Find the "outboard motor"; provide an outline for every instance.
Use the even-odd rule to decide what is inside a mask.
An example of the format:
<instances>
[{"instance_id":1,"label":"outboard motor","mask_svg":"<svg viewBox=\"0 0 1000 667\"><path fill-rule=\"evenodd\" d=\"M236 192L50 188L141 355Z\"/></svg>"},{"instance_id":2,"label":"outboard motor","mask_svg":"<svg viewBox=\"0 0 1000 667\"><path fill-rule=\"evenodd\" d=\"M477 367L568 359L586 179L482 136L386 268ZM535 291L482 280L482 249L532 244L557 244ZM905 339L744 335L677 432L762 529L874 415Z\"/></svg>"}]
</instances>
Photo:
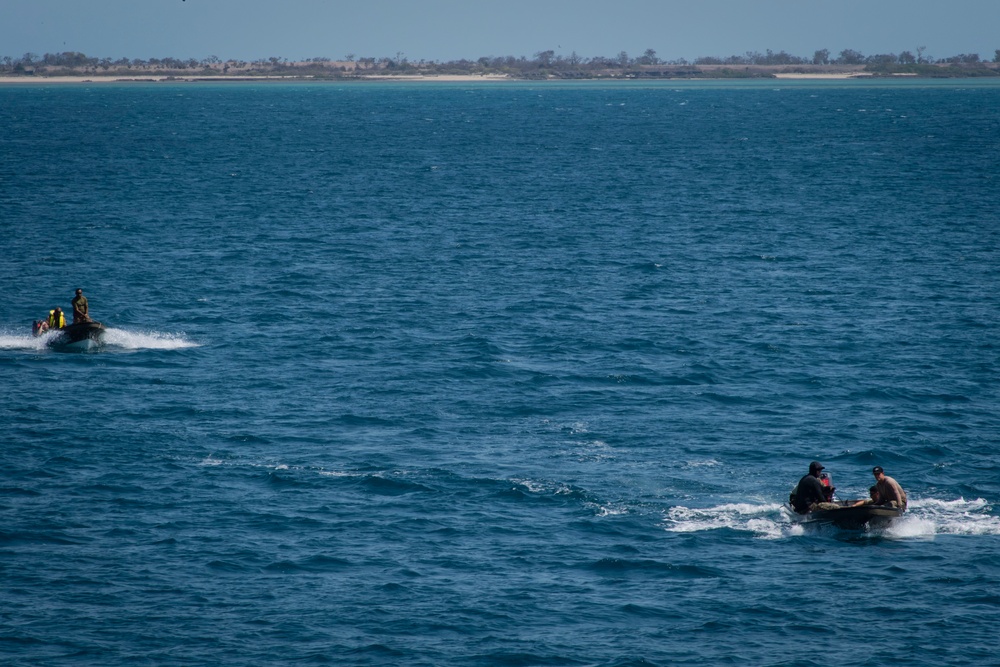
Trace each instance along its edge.
<instances>
[{"instance_id":1,"label":"outboard motor","mask_svg":"<svg viewBox=\"0 0 1000 667\"><path fill-rule=\"evenodd\" d=\"M820 480L823 487L825 499L828 502L833 502L833 498L835 489L833 485L831 476L827 473L824 472L820 474Z\"/></svg>"}]
</instances>

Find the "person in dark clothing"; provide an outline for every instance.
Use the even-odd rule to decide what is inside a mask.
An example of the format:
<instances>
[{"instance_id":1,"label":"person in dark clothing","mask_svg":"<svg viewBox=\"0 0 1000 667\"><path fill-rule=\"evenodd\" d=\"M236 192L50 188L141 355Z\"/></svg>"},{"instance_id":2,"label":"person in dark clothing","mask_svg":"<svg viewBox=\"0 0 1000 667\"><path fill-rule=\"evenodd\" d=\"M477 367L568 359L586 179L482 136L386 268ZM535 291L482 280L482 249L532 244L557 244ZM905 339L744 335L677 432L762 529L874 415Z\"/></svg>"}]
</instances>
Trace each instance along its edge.
<instances>
[{"instance_id":1,"label":"person in dark clothing","mask_svg":"<svg viewBox=\"0 0 1000 667\"><path fill-rule=\"evenodd\" d=\"M810 465L808 474L802 477L790 496L790 504L797 513L804 514L817 509L834 509L838 507L835 503L827 502L827 489L820 480L820 473L825 467L817 461L812 461ZM830 492L832 498L832 489Z\"/></svg>"}]
</instances>

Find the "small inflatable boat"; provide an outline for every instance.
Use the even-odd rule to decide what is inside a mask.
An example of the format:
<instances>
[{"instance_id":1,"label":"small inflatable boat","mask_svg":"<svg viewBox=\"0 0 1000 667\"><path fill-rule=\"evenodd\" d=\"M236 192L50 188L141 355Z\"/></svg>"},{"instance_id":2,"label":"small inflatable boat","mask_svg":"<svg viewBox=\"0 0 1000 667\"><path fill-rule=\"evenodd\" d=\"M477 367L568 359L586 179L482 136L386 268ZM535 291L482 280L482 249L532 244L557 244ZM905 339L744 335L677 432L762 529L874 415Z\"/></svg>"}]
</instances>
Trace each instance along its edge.
<instances>
[{"instance_id":1,"label":"small inflatable boat","mask_svg":"<svg viewBox=\"0 0 1000 667\"><path fill-rule=\"evenodd\" d=\"M60 349L77 350L90 350L103 344L103 340L106 330L102 323L93 321L70 324L57 330L49 330L52 334L47 343L49 347Z\"/></svg>"}]
</instances>

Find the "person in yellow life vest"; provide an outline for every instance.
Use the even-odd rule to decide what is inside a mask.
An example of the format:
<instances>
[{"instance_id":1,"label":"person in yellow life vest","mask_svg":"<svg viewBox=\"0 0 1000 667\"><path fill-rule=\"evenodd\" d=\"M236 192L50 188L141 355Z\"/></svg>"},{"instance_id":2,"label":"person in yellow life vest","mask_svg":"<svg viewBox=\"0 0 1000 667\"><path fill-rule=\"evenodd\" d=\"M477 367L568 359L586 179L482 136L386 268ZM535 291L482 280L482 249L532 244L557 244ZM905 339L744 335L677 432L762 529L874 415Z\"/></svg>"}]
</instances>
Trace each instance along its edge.
<instances>
[{"instance_id":1,"label":"person in yellow life vest","mask_svg":"<svg viewBox=\"0 0 1000 667\"><path fill-rule=\"evenodd\" d=\"M63 312L59 306L50 311L47 324L49 329L60 329L65 327L66 321Z\"/></svg>"}]
</instances>

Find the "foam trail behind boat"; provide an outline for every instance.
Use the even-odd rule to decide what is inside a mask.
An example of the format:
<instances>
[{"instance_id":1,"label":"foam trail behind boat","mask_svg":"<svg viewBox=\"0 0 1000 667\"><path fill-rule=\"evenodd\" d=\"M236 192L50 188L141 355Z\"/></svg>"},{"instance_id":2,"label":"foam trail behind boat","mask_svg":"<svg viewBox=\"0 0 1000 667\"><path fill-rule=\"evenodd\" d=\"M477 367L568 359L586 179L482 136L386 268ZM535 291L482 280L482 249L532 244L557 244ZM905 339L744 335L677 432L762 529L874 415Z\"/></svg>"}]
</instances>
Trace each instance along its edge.
<instances>
[{"instance_id":1,"label":"foam trail behind boat","mask_svg":"<svg viewBox=\"0 0 1000 667\"><path fill-rule=\"evenodd\" d=\"M198 347L198 344L186 339L182 334L166 333L151 331L132 331L108 327L104 337L104 344L130 350L149 349L171 350Z\"/></svg>"},{"instance_id":2,"label":"foam trail behind boat","mask_svg":"<svg viewBox=\"0 0 1000 667\"><path fill-rule=\"evenodd\" d=\"M984 499L966 500L961 498L954 500L924 499L915 498L911 496L907 512L887 526L870 531L874 535L899 539L932 537L936 535L1000 535L1000 517L993 515L991 506ZM759 538L772 539L808 534L803 526L790 523L788 516L780 504L732 503L703 508L673 507L667 511L663 527L670 532L697 532L724 529L745 531Z\"/></svg>"},{"instance_id":3,"label":"foam trail behind boat","mask_svg":"<svg viewBox=\"0 0 1000 667\"><path fill-rule=\"evenodd\" d=\"M108 327L103 338L103 347L109 350L172 350L199 347L197 343L189 340L182 334L151 331L132 331ZM52 340L60 335L58 331L52 331L37 337L33 336L29 333L16 333L9 330L0 330L0 350L45 351Z\"/></svg>"}]
</instances>

